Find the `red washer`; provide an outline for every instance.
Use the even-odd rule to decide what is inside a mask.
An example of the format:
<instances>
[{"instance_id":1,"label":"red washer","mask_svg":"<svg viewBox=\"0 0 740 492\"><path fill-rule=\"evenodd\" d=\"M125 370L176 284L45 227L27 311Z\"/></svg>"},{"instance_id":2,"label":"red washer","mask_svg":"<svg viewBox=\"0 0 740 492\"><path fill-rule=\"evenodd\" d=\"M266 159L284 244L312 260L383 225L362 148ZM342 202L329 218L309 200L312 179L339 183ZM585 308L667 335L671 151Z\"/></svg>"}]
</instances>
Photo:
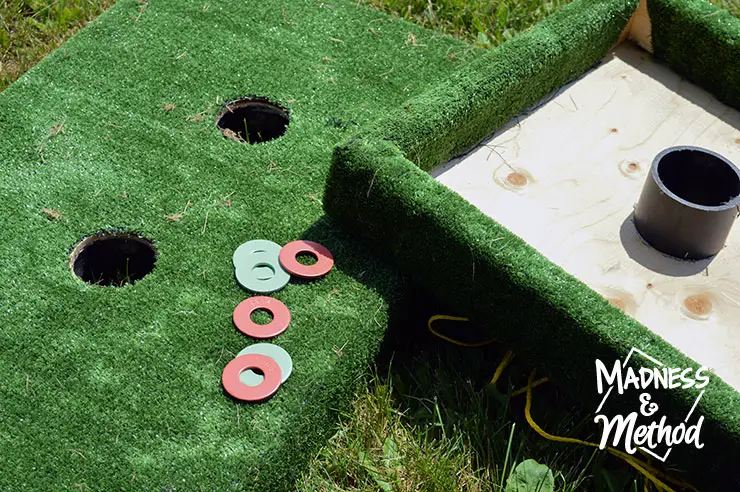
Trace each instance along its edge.
<instances>
[{"instance_id":1,"label":"red washer","mask_svg":"<svg viewBox=\"0 0 740 492\"><path fill-rule=\"evenodd\" d=\"M242 301L235 309L233 315L233 321L237 328L244 334L254 338L265 339L275 337L287 329L291 319L291 315L289 309L280 301L276 299L264 296L257 296ZM255 323L251 318L252 313L259 309L263 309L269 312L273 316L273 320L269 323L262 325Z\"/></svg>"},{"instance_id":2,"label":"red washer","mask_svg":"<svg viewBox=\"0 0 740 492\"><path fill-rule=\"evenodd\" d=\"M222 372L222 384L227 392L236 399L249 402L261 402L273 396L280 387L282 376L280 367L272 358L259 354L247 354L238 357L229 362ZM243 384L240 380L240 374L249 369L257 369L263 373L264 379L258 386L250 386Z\"/></svg>"},{"instance_id":3,"label":"red washer","mask_svg":"<svg viewBox=\"0 0 740 492\"><path fill-rule=\"evenodd\" d=\"M327 248L315 242L306 240L298 240L286 244L281 250L279 256L280 262L284 269L291 274L299 277L312 279L324 276L332 269L334 262L333 257ZM298 262L296 258L301 253L309 253L315 255L317 259L316 263L312 265L304 265Z\"/></svg>"}]
</instances>

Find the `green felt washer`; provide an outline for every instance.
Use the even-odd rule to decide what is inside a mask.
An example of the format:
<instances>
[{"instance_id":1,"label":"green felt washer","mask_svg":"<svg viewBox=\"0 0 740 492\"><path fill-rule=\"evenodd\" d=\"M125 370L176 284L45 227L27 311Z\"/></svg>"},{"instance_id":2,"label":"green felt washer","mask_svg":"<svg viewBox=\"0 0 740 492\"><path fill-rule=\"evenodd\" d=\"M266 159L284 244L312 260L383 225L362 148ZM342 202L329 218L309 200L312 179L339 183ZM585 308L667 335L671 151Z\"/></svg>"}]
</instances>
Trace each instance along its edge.
<instances>
[{"instance_id":1,"label":"green felt washer","mask_svg":"<svg viewBox=\"0 0 740 492\"><path fill-rule=\"evenodd\" d=\"M293 364L290 355L282 348L276 345L269 343L257 343L244 349L237 354L237 357L248 354L258 354L267 356L274 360L281 369L282 377L281 383L285 382L292 372ZM250 369L240 373L240 381L244 384L250 386L256 386L262 383L264 377Z\"/></svg>"},{"instance_id":2,"label":"green felt washer","mask_svg":"<svg viewBox=\"0 0 740 492\"><path fill-rule=\"evenodd\" d=\"M268 266L257 266L252 269L253 276L259 280L269 280L273 275L274 277L274 272L272 268Z\"/></svg>"},{"instance_id":3,"label":"green felt washer","mask_svg":"<svg viewBox=\"0 0 740 492\"><path fill-rule=\"evenodd\" d=\"M271 258L274 257L274 263L279 265L278 257L282 246L272 241L259 239L248 241L242 244L234 251L232 259L235 268L239 268L243 266L251 265L253 261L253 255L259 254L263 257Z\"/></svg>"},{"instance_id":4,"label":"green felt washer","mask_svg":"<svg viewBox=\"0 0 740 492\"><path fill-rule=\"evenodd\" d=\"M241 286L255 293L270 293L282 289L290 279L290 275L283 268L279 260L279 254L282 247L275 242L260 239L247 241L239 246L235 251L232 259L235 269L236 279Z\"/></svg>"},{"instance_id":5,"label":"green felt washer","mask_svg":"<svg viewBox=\"0 0 740 492\"><path fill-rule=\"evenodd\" d=\"M263 252L252 255L252 263L241 262L235 271L236 281L243 287L251 292L264 294L274 292L280 290L287 285L290 279L290 275L280 266L279 261L275 263L266 258Z\"/></svg>"}]
</instances>

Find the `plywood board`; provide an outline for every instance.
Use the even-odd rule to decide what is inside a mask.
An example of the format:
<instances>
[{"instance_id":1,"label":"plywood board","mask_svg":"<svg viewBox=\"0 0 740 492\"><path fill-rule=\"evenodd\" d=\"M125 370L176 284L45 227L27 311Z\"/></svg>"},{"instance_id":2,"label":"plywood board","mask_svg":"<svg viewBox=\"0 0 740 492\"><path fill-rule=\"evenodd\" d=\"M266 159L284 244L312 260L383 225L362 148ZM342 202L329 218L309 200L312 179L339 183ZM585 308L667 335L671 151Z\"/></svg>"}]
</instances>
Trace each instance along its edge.
<instances>
[{"instance_id":1,"label":"plywood board","mask_svg":"<svg viewBox=\"0 0 740 492\"><path fill-rule=\"evenodd\" d=\"M622 40L629 39L644 49L651 52L653 51L652 44L652 26L647 7L647 0L641 0L622 36Z\"/></svg>"},{"instance_id":2,"label":"plywood board","mask_svg":"<svg viewBox=\"0 0 740 492\"><path fill-rule=\"evenodd\" d=\"M641 241L630 218L654 157L665 148L678 145L694 145L711 149L740 165L740 114L701 89L685 81L640 48L628 43L618 46L602 65L547 99L539 107L513 121L473 151L432 171L432 175L565 269L693 359L709 368L735 388L740 390L740 225L735 225L724 249L714 258L693 263L668 257Z\"/></svg>"}]
</instances>

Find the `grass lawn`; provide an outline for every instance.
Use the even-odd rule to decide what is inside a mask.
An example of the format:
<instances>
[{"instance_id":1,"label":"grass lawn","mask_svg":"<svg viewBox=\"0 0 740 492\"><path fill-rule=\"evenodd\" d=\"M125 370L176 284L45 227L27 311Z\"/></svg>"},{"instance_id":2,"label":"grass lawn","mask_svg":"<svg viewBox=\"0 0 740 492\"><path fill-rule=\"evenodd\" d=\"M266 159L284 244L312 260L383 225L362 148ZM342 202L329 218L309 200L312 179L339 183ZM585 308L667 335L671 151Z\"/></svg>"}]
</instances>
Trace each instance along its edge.
<instances>
[{"instance_id":1,"label":"grass lawn","mask_svg":"<svg viewBox=\"0 0 740 492\"><path fill-rule=\"evenodd\" d=\"M486 384L507 349L497 344L478 349L462 349L440 342L428 334L424 321L428 316L443 311L419 291L418 311L405 332L390 334L375 374L344 416L333 438L315 459L297 487L305 490L503 490L514 466L530 458L550 467L556 491L572 491L585 489L602 491L643 490L643 480L624 463L585 447L550 443L533 433L522 416L524 396L512 396L513 389L523 386L530 367L515 360L495 386ZM482 47L495 47L548 15L568 1L556 0L549 2L535 0L487 2L480 0L359 0L364 4ZM0 91L9 85L116 0L7 0L0 2ZM534 418L551 433L594 440L594 436L579 430L591 417L546 384L535 392ZM714 0L719 5L740 16L740 0ZM141 13L149 6L146 0L138 1Z\"/></svg>"},{"instance_id":2,"label":"grass lawn","mask_svg":"<svg viewBox=\"0 0 740 492\"><path fill-rule=\"evenodd\" d=\"M2 90L37 63L47 54L58 47L69 37L113 4L116 0L4 0L0 5L0 90Z\"/></svg>"},{"instance_id":3,"label":"grass lawn","mask_svg":"<svg viewBox=\"0 0 740 492\"><path fill-rule=\"evenodd\" d=\"M508 1L462 0L357 0L362 4L401 17L430 29L435 29L471 43L486 47L494 47L537 22L571 0L554 0L550 1L534 0ZM0 5L0 89L1 91L92 19L112 5L117 0L4 0ZM712 0L712 2L740 17L740 0ZM149 3L145 0L139 0L142 10Z\"/></svg>"},{"instance_id":4,"label":"grass lawn","mask_svg":"<svg viewBox=\"0 0 740 492\"><path fill-rule=\"evenodd\" d=\"M505 355L505 348L496 344L477 349L459 348L439 341L427 332L424 322L395 337L386 349L377 373L344 416L336 434L316 458L298 486L299 490L429 490L438 491L461 490L481 491L504 490L509 476L516 465L526 460L533 460L551 469L555 490L563 492L582 490L615 491L642 489L642 482L628 466L603 453L594 453L591 448L553 443L535 435L523 417L524 395L513 396L514 391L524 386L531 367L514 359L495 386L488 383L497 363ZM540 386L533 397L533 418L549 432L593 441L596 437L585 431L591 424L590 417L551 386Z\"/></svg>"}]
</instances>

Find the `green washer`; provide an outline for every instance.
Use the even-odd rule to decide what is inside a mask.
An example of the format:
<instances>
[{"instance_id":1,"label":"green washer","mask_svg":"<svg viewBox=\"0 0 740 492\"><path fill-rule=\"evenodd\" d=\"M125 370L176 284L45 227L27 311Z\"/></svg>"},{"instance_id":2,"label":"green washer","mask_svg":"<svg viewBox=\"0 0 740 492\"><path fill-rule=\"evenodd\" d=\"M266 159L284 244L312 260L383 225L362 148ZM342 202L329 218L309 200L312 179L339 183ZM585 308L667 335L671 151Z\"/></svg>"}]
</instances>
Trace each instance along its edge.
<instances>
[{"instance_id":1,"label":"green washer","mask_svg":"<svg viewBox=\"0 0 740 492\"><path fill-rule=\"evenodd\" d=\"M252 265L252 255L259 253L266 254L268 258L274 256L274 263L279 265L279 253L282 248L280 245L274 242L267 240L257 239L259 240L250 240L240 245L233 254L232 260L235 268L239 268L243 265Z\"/></svg>"},{"instance_id":2,"label":"green washer","mask_svg":"<svg viewBox=\"0 0 740 492\"><path fill-rule=\"evenodd\" d=\"M269 343L257 343L244 349L237 354L237 357L248 354L258 354L267 356L274 360L281 369L282 377L281 383L285 382L292 372L293 366L292 360L289 354L282 348L276 345ZM240 381L244 384L250 386L257 386L263 382L263 376L248 369L240 374Z\"/></svg>"},{"instance_id":3,"label":"green washer","mask_svg":"<svg viewBox=\"0 0 740 492\"><path fill-rule=\"evenodd\" d=\"M290 274L285 271L279 263L273 263L266 253L256 253L250 256L252 263L242 262L236 267L235 274L237 282L244 288L252 292L264 294L275 292L280 290L287 285L290 279Z\"/></svg>"},{"instance_id":4,"label":"green washer","mask_svg":"<svg viewBox=\"0 0 740 492\"><path fill-rule=\"evenodd\" d=\"M241 286L250 291L264 294L274 292L283 288L290 279L290 274L285 271L279 262L279 254L282 247L277 243L267 240L258 239L248 241L240 245L235 251L232 259L235 269L236 279Z\"/></svg>"}]
</instances>

